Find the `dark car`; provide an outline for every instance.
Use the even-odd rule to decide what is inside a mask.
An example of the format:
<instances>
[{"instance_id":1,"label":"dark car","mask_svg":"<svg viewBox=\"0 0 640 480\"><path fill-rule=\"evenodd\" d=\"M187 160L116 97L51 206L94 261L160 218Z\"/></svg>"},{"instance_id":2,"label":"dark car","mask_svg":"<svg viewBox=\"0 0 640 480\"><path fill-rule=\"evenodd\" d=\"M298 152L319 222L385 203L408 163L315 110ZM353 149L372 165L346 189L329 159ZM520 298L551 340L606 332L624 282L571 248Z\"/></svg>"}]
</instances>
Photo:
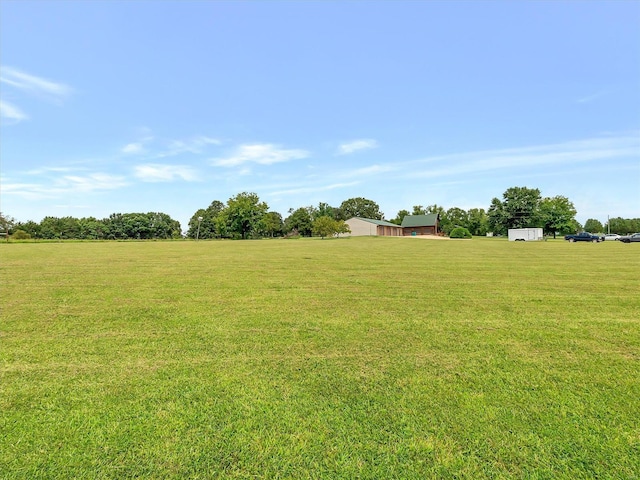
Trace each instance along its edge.
<instances>
[{"instance_id":1,"label":"dark car","mask_svg":"<svg viewBox=\"0 0 640 480\"><path fill-rule=\"evenodd\" d=\"M604 238L587 232L582 232L580 233L571 235L567 235L563 238L570 242L582 241L595 242L599 242L604 240Z\"/></svg>"},{"instance_id":2,"label":"dark car","mask_svg":"<svg viewBox=\"0 0 640 480\"><path fill-rule=\"evenodd\" d=\"M618 239L618 241L625 243L638 242L640 242L640 233L634 233L634 234L627 236L623 236Z\"/></svg>"}]
</instances>

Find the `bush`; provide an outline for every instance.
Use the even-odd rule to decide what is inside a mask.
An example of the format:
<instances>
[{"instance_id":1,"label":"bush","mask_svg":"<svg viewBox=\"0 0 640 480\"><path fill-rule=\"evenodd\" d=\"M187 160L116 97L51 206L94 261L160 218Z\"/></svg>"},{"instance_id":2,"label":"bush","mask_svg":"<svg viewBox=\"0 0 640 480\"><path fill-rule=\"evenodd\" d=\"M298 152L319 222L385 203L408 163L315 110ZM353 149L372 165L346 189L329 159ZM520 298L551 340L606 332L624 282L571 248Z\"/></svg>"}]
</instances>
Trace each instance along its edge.
<instances>
[{"instance_id":1,"label":"bush","mask_svg":"<svg viewBox=\"0 0 640 480\"><path fill-rule=\"evenodd\" d=\"M464 238L471 239L472 235L471 234L467 228L459 227L455 227L450 233L450 238Z\"/></svg>"},{"instance_id":2,"label":"bush","mask_svg":"<svg viewBox=\"0 0 640 480\"><path fill-rule=\"evenodd\" d=\"M18 229L11 235L11 239L18 240L22 240L31 239L31 235L23 230Z\"/></svg>"}]
</instances>

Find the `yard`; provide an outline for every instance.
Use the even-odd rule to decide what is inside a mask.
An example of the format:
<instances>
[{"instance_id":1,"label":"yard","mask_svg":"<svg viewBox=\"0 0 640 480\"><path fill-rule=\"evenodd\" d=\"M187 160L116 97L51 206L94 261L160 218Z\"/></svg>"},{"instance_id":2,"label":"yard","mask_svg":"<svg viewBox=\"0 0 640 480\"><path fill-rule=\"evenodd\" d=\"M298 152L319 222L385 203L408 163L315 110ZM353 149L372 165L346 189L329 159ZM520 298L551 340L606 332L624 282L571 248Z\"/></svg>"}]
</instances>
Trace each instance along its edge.
<instances>
[{"instance_id":1,"label":"yard","mask_svg":"<svg viewBox=\"0 0 640 480\"><path fill-rule=\"evenodd\" d=\"M326 240L22 243L0 245L2 311L0 329L0 478L360 478L367 479L482 478L640 478L640 252L633 243L571 244L561 241L532 243L490 239L432 242L409 238L357 238Z\"/></svg>"}]
</instances>

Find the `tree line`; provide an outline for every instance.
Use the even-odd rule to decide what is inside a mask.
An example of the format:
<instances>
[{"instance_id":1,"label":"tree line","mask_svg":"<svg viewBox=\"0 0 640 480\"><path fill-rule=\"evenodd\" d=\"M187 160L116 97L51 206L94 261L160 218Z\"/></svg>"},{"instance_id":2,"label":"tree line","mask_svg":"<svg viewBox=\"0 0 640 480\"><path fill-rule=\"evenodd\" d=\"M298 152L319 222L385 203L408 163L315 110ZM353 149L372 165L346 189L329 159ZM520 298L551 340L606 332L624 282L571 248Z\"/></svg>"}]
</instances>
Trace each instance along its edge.
<instances>
[{"instance_id":1,"label":"tree line","mask_svg":"<svg viewBox=\"0 0 640 480\"><path fill-rule=\"evenodd\" d=\"M58 239L101 240L152 239L161 239L182 238L180 223L164 213L156 212L148 213L115 213L104 219L97 219L93 217L76 218L71 216L61 217L46 216L39 223L32 221L18 222L9 217L2 216L3 229L15 239Z\"/></svg>"},{"instance_id":2,"label":"tree line","mask_svg":"<svg viewBox=\"0 0 640 480\"><path fill-rule=\"evenodd\" d=\"M361 197L349 198L336 207L323 202L317 205L289 209L287 217L270 210L266 202L262 201L256 193L242 192L228 199L226 203L215 199L208 207L199 209L190 218L186 233L186 238L199 239L230 238L235 239L299 236L315 236L328 237L349 232L345 220L356 217L384 220L384 215L375 201ZM489 232L506 235L508 228L541 227L546 235L573 233L583 230L575 218L576 210L572 202L564 196L543 197L539 189L523 187L511 187L504 192L501 198L493 198L488 209L474 208L467 210L457 207L447 209L436 204L426 206L416 205L410 210L400 210L389 222L400 225L406 215L439 214L439 231L448 236L455 228L466 228L473 236L483 236ZM180 223L163 212L143 213L115 213L104 219L48 216L38 223L32 221L20 222L0 214L0 229L15 238L119 240L132 239L174 239L183 237ZM640 231L640 219L612 218L606 226L594 219L587 220L584 229L596 233L608 231L612 233L626 234Z\"/></svg>"}]
</instances>

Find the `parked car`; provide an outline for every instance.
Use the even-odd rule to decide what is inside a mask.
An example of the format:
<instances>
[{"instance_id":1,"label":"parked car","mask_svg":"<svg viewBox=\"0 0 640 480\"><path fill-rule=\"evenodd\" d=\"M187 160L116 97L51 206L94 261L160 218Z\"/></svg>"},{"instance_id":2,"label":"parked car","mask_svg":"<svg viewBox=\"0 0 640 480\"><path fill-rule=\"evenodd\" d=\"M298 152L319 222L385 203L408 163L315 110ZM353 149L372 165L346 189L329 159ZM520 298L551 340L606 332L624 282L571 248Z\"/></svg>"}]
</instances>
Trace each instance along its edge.
<instances>
[{"instance_id":1,"label":"parked car","mask_svg":"<svg viewBox=\"0 0 640 480\"><path fill-rule=\"evenodd\" d=\"M623 236L618 239L620 242L627 243L636 242L640 242L640 233L634 233L634 234L627 236Z\"/></svg>"},{"instance_id":2,"label":"parked car","mask_svg":"<svg viewBox=\"0 0 640 480\"><path fill-rule=\"evenodd\" d=\"M619 240L621 236L617 234L605 234L604 236L604 240Z\"/></svg>"},{"instance_id":3,"label":"parked car","mask_svg":"<svg viewBox=\"0 0 640 480\"><path fill-rule=\"evenodd\" d=\"M565 235L564 239L570 242L582 241L595 242L599 242L604 240L604 238L587 232L581 232L581 233L570 235Z\"/></svg>"}]
</instances>

